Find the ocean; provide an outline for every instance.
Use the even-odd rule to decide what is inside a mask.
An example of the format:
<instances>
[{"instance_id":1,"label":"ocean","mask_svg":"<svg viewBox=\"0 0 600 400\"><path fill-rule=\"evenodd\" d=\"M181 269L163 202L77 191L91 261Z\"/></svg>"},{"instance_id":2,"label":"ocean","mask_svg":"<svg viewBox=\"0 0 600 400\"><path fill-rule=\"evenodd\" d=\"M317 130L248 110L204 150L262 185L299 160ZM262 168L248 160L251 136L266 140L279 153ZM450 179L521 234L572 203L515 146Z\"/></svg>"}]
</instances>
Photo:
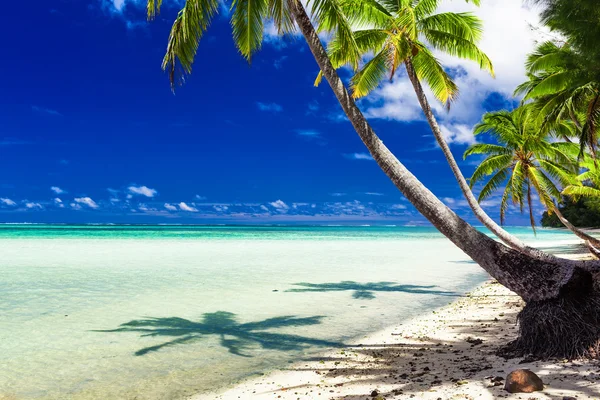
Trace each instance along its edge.
<instances>
[{"instance_id":1,"label":"ocean","mask_svg":"<svg viewBox=\"0 0 600 400\"><path fill-rule=\"evenodd\" d=\"M427 227L188 226L58 225L0 225L0 399L181 399L198 392L214 390L318 354L323 349L334 347L414 316L428 312L451 301L488 279L487 274L434 229ZM575 239L569 232L540 229L536 238L529 228L515 228L511 231L532 245L560 249Z\"/></svg>"}]
</instances>

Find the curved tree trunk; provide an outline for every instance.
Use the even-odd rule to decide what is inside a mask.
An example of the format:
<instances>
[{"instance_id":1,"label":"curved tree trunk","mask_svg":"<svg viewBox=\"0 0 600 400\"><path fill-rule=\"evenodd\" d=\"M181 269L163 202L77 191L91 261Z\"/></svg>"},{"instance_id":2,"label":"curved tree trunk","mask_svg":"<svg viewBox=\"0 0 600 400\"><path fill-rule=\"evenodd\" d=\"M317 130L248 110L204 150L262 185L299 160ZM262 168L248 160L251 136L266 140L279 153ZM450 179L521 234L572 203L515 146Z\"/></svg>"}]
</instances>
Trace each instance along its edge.
<instances>
[{"instance_id":1,"label":"curved tree trunk","mask_svg":"<svg viewBox=\"0 0 600 400\"><path fill-rule=\"evenodd\" d=\"M321 42L301 3L297 0L286 0L288 6L325 78L329 83L342 108L359 136L379 166L408 200L444 235L502 284L522 297L528 303L519 316L520 335L507 349L512 355L534 354L540 357L562 357L597 356L600 349L600 294L595 287L592 272L600 270L600 262L578 262L555 258L540 252L540 257L533 257L505 246L477 230L459 217L446 206L411 173L397 159L376 135L357 106L334 69Z\"/></svg>"},{"instance_id":2,"label":"curved tree trunk","mask_svg":"<svg viewBox=\"0 0 600 400\"><path fill-rule=\"evenodd\" d=\"M539 258L534 258L507 247L480 232L460 218L423 185L390 151L376 135L348 92L331 63L323 46L309 18L301 4L293 0L288 0L288 5L318 64L349 120L379 166L412 204L442 233L478 263L489 273L501 283L527 300L541 300L556 297L564 284L571 278L573 267L540 251Z\"/></svg>"},{"instance_id":3,"label":"curved tree trunk","mask_svg":"<svg viewBox=\"0 0 600 400\"><path fill-rule=\"evenodd\" d=\"M589 249L592 253L592 254L596 255L594 249L598 249L600 249L600 240L586 233L569 222L562 214L559 209L558 205L555 205L554 210L552 210L556 215L560 221L563 225L577 236L583 240L588 244L588 248L590 245L593 249Z\"/></svg>"},{"instance_id":4,"label":"curved tree trunk","mask_svg":"<svg viewBox=\"0 0 600 400\"><path fill-rule=\"evenodd\" d=\"M506 231L491 218L487 214L482 208L473 194L456 161L442 133L418 78L415 71L411 59L406 59L405 64L409 79L412 84L422 109L433 132L435 139L442 150L447 161L457 181L462 192L474 214L481 223L506 244L514 249L536 258L542 257L540 250L528 246L520 240Z\"/></svg>"}]
</instances>

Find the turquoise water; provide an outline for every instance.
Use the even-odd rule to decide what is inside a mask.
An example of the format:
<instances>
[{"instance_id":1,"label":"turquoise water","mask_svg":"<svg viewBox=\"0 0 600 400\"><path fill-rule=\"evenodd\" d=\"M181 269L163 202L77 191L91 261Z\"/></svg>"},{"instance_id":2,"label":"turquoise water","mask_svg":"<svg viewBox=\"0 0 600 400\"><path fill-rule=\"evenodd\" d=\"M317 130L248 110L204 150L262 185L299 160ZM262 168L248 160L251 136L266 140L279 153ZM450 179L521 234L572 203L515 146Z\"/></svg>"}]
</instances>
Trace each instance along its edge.
<instances>
[{"instance_id":1,"label":"turquoise water","mask_svg":"<svg viewBox=\"0 0 600 400\"><path fill-rule=\"evenodd\" d=\"M486 274L432 228L410 227L264 227L0 225L0 399L180 399L197 392L212 390L306 357L443 305L487 279ZM574 237L562 231L541 230L536 239L527 228L513 231L531 244L549 247L569 243Z\"/></svg>"},{"instance_id":2,"label":"turquoise water","mask_svg":"<svg viewBox=\"0 0 600 400\"><path fill-rule=\"evenodd\" d=\"M0 239L17 238L38 238L42 239L69 238L149 239L249 239L285 240L304 239L329 239L333 240L362 239L397 239L444 238L435 228L427 227L381 226L252 226L245 225L239 226L159 225L67 225L5 224L0 226ZM537 236L533 233L532 229L527 227L511 227L510 231L524 240L537 241L548 239L552 240L561 239L572 239L572 234L564 230L550 229L537 229Z\"/></svg>"}]
</instances>

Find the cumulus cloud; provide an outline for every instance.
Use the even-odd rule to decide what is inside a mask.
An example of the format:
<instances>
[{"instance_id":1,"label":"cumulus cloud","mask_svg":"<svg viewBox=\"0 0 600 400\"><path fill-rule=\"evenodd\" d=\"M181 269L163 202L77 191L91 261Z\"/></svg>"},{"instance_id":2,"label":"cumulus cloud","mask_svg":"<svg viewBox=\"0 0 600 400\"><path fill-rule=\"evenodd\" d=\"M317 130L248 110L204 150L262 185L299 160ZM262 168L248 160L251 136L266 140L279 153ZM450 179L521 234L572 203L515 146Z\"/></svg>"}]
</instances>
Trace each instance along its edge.
<instances>
[{"instance_id":1,"label":"cumulus cloud","mask_svg":"<svg viewBox=\"0 0 600 400\"><path fill-rule=\"evenodd\" d=\"M260 111L275 112L279 112L283 111L283 107L280 105L276 103L270 103L256 102L257 106Z\"/></svg>"},{"instance_id":2,"label":"cumulus cloud","mask_svg":"<svg viewBox=\"0 0 600 400\"><path fill-rule=\"evenodd\" d=\"M128 192L129 190L130 195L139 195L151 198L155 196L158 192L154 189L149 188L146 186L133 186L133 185L128 187Z\"/></svg>"},{"instance_id":3,"label":"cumulus cloud","mask_svg":"<svg viewBox=\"0 0 600 400\"><path fill-rule=\"evenodd\" d=\"M281 200L276 200L278 201L270 202L269 204L276 209L281 212L289 210L289 206L284 202Z\"/></svg>"},{"instance_id":4,"label":"cumulus cloud","mask_svg":"<svg viewBox=\"0 0 600 400\"><path fill-rule=\"evenodd\" d=\"M59 187L55 186L53 186L49 189L52 189L50 190L57 194L60 194L67 193Z\"/></svg>"},{"instance_id":5,"label":"cumulus cloud","mask_svg":"<svg viewBox=\"0 0 600 400\"><path fill-rule=\"evenodd\" d=\"M198 212L198 209L194 207L190 206L184 202L180 202L179 205L180 210L190 212Z\"/></svg>"},{"instance_id":6,"label":"cumulus cloud","mask_svg":"<svg viewBox=\"0 0 600 400\"><path fill-rule=\"evenodd\" d=\"M445 139L449 144L453 143L460 144L473 144L476 142L475 137L472 132L473 132L473 128L464 124L443 124L439 127Z\"/></svg>"},{"instance_id":7,"label":"cumulus cloud","mask_svg":"<svg viewBox=\"0 0 600 400\"><path fill-rule=\"evenodd\" d=\"M1 203L8 206L15 206L16 204L16 202L8 198L0 198L0 203Z\"/></svg>"},{"instance_id":8,"label":"cumulus cloud","mask_svg":"<svg viewBox=\"0 0 600 400\"><path fill-rule=\"evenodd\" d=\"M63 202L60 198L56 198L55 197L54 202L59 208L64 208L64 206Z\"/></svg>"},{"instance_id":9,"label":"cumulus cloud","mask_svg":"<svg viewBox=\"0 0 600 400\"><path fill-rule=\"evenodd\" d=\"M174 205L167 203L164 204L164 208L165 208L170 211L177 211L177 207Z\"/></svg>"},{"instance_id":10,"label":"cumulus cloud","mask_svg":"<svg viewBox=\"0 0 600 400\"><path fill-rule=\"evenodd\" d=\"M97 203L92 199L89 197L82 197L80 198L75 198L74 201L79 204L83 204L93 209L98 209L99 207Z\"/></svg>"},{"instance_id":11,"label":"cumulus cloud","mask_svg":"<svg viewBox=\"0 0 600 400\"><path fill-rule=\"evenodd\" d=\"M207 200L207 197L205 196L197 195L196 194L195 199L202 201Z\"/></svg>"},{"instance_id":12,"label":"cumulus cloud","mask_svg":"<svg viewBox=\"0 0 600 400\"><path fill-rule=\"evenodd\" d=\"M31 209L43 209L43 207L40 203L32 202L26 202L25 205L26 208Z\"/></svg>"}]
</instances>

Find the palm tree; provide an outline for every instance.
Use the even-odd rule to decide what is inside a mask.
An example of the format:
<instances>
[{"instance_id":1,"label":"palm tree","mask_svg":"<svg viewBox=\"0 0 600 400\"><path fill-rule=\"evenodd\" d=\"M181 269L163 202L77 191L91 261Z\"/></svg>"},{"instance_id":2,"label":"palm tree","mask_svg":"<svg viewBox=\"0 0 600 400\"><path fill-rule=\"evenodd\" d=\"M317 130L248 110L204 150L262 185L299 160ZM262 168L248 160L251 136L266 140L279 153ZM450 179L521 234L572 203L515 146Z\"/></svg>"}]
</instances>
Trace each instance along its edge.
<instances>
[{"instance_id":1,"label":"palm tree","mask_svg":"<svg viewBox=\"0 0 600 400\"><path fill-rule=\"evenodd\" d=\"M562 215L555 202L561 200L561 192L556 183L566 187L573 184L573 176L578 169L576 159L577 145L573 143L555 142L548 141L547 133L540 129L540 122L533 105L524 105L512 111L498 111L485 114L482 120L474 129L474 135L490 134L498 144L479 143L471 146L465 152L465 158L471 155L483 155L487 156L475 170L470 181L471 188L488 177L490 177L480 192L478 200L482 202L498 191L504 185L500 206L500 220L504 223L506 212L511 201L523 211L526 204L529 211L530 223L535 233L535 220L533 212L533 191L537 193L540 201L549 213L555 213L564 225L595 248L600 247L600 241L588 235L571 224Z\"/></svg>"},{"instance_id":2,"label":"palm tree","mask_svg":"<svg viewBox=\"0 0 600 400\"><path fill-rule=\"evenodd\" d=\"M494 74L491 60L476 46L482 35L482 23L477 17L469 13L456 13L452 12L436 13L439 0L405 0L399 1L371 0L358 7L352 3L342 2L342 8L353 26L366 27L352 32L359 52L351 51L335 36L328 46L328 54L335 67L349 65L358 70L351 80L352 95L356 98L366 96L385 79L392 79L403 64L436 140L449 164L463 194L475 215L484 225L505 243L515 249L537 257L538 251L529 247L501 227L481 208L462 173L443 135L422 87L422 82L428 85L435 97L449 109L453 100L458 97L459 89L452 78L433 54L433 50L476 62L482 68ZM362 59L371 55L370 60L358 68Z\"/></svg>"},{"instance_id":3,"label":"palm tree","mask_svg":"<svg viewBox=\"0 0 600 400\"><path fill-rule=\"evenodd\" d=\"M570 120L579 129L580 158L587 148L595 158L598 141L598 133L600 122L600 74L596 71L598 66L590 65L585 58L568 43L561 45L548 41L539 45L533 53L529 55L526 65L528 77L527 81L517 87L514 95L524 95L523 103L533 99L541 114L545 116L546 123L554 123L564 120Z\"/></svg>"},{"instance_id":4,"label":"palm tree","mask_svg":"<svg viewBox=\"0 0 600 400\"><path fill-rule=\"evenodd\" d=\"M575 261L557 258L542 252L535 258L505 246L477 230L453 212L430 191L398 160L376 135L343 83L331 62L314 26L303 5L297 0L239 0L234 3L232 18L246 20L233 22L234 38L241 51L248 59L252 51L260 47L261 30L255 27L247 28L247 32L254 37L248 40L238 40L244 35L235 35L240 26L262 25L262 19L274 14L275 21L295 21L317 64L348 119L378 165L407 199L443 234L501 283L529 302L520 315L520 337L512 346L516 351L531 352L543 356L559 355L575 356L593 351L600 338L600 297L593 289L593 278L591 272L600 270L600 263L591 261ZM199 40L217 9L215 0L188 0L174 23L169 40L164 66L174 73L176 63L180 62L183 72L190 71ZM338 37L348 31L344 15L336 0L317 0L312 3L313 19L325 29L335 30ZM155 15L160 0L148 0L150 17ZM560 326L560 337L546 328L548 323ZM344 39L348 46L355 45L350 34ZM540 311L548 316L541 322L538 317ZM281 31L286 31L283 23L276 22ZM566 309L570 318L566 322L563 317ZM266 5L257 6L256 2L266 2ZM244 7L245 11L238 11L237 7ZM261 10L257 19L255 10ZM584 337L586 341L578 345Z\"/></svg>"}]
</instances>

